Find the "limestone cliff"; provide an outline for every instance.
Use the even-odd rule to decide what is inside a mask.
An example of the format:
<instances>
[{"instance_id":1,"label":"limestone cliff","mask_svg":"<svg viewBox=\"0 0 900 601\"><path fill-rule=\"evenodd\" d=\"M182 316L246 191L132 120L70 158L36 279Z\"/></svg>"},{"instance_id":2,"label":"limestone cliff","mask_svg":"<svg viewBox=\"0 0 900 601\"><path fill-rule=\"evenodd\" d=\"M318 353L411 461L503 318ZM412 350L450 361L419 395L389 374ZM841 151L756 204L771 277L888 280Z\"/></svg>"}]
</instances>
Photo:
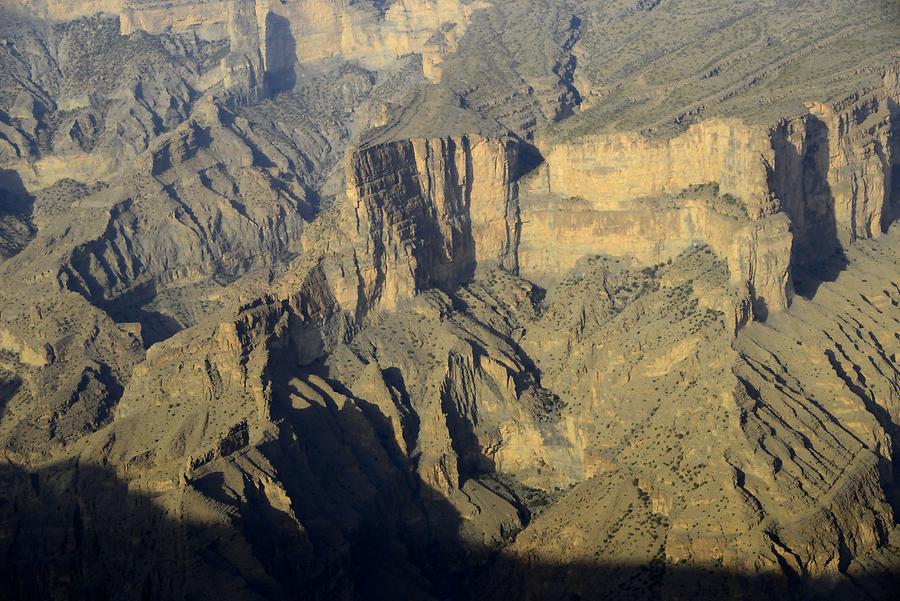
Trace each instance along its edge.
<instances>
[{"instance_id":1,"label":"limestone cliff","mask_svg":"<svg viewBox=\"0 0 900 601\"><path fill-rule=\"evenodd\" d=\"M170 2L166 1L102 0L31 2L21 3L6 1L0 8L26 8L48 19L64 21L105 13L119 17L123 36L140 31L155 34L166 32L195 34L207 41L228 40L235 56L230 58L232 78L239 54L267 72L276 74L295 63L310 63L331 58L357 61L369 69L383 69L407 54L421 53L426 76L439 79L438 65L442 56L453 49L476 11L485 7L486 3L455 0L397 0L390 2L344 2L337 0L212 0ZM261 81L262 70L249 73Z\"/></svg>"},{"instance_id":2,"label":"limestone cliff","mask_svg":"<svg viewBox=\"0 0 900 601\"><path fill-rule=\"evenodd\" d=\"M425 139L394 142L361 149L349 159L347 174L347 198L355 213L357 254L366 298L370 301L383 297L388 306L396 305L398 299L432 287L450 289L472 277L477 263L508 261L514 269L517 222L514 181L517 175L519 146L512 140L483 139L478 136L463 136L458 139Z\"/></svg>"},{"instance_id":3,"label":"limestone cliff","mask_svg":"<svg viewBox=\"0 0 900 601\"><path fill-rule=\"evenodd\" d=\"M733 282L739 286L749 285L759 312L784 310L790 302L789 263L791 239L785 219L777 214L779 205L768 188L764 157L772 155L771 146L763 133L736 121L713 120L691 126L686 133L666 140L652 140L633 134L600 135L566 143L544 143L542 150L547 163L529 180L529 193L557 198L550 205L536 200L530 204L538 211L550 210L550 217L571 223L571 232L564 240L572 240L549 257L533 254L530 267L539 274L551 268L559 255L569 265L592 252L634 256L649 264L666 261L694 241L707 243L728 260ZM682 192L713 181L724 199L737 210L730 213L690 201L691 192ZM536 240L548 236L539 230L548 219L532 219L522 233L532 254ZM662 206L647 199L681 194L681 199Z\"/></svg>"},{"instance_id":4,"label":"limestone cliff","mask_svg":"<svg viewBox=\"0 0 900 601\"><path fill-rule=\"evenodd\" d=\"M676 193L694 184L718 182L721 192L737 196L745 203L750 217L756 219L772 210L765 172L761 159L771 155L771 148L764 131L759 131L738 121L715 119L693 125L684 133L669 139L655 140L632 133L588 136L563 143L537 141L547 164L542 178L535 183L545 192L592 199L602 211L628 208L631 200L665 193Z\"/></svg>"},{"instance_id":5,"label":"limestone cliff","mask_svg":"<svg viewBox=\"0 0 900 601\"><path fill-rule=\"evenodd\" d=\"M766 187L766 170L756 154L758 148L751 145L749 129L714 122L709 131L698 125L688 137L673 139L671 154L663 156L648 149L625 148L588 138L546 151L543 165L523 177L525 163L517 158L532 151L521 140L485 140L475 137L389 142L360 150L351 159L348 174L348 199L357 206L360 256L373 264L363 269L368 298L381 295L382 288L394 300L402 292L407 294L434 286L448 288L465 280L478 264L499 264L515 273L537 278L571 269L577 261L592 254L630 255L647 264L665 262L694 242L707 243L728 259L737 288L751 286L760 313L785 309L792 291L788 283L791 241L785 216L778 213ZM621 157L635 156L635 167L616 167L624 172L610 173ZM712 193L697 184L726 180L728 186ZM651 194L683 193L679 198L653 200ZM720 149L720 159L710 158L706 143ZM699 158L696 167L684 162L692 151ZM740 191L749 201L737 200L725 190ZM652 144L646 140L628 138L628 144ZM733 140L729 135L739 129L742 137ZM765 136L751 144L766 145Z\"/></svg>"},{"instance_id":6,"label":"limestone cliff","mask_svg":"<svg viewBox=\"0 0 900 601\"><path fill-rule=\"evenodd\" d=\"M809 259L808 240L815 239L819 254L829 244L880 236L892 213L896 104L888 70L884 87L866 98L847 100L843 109L810 104L810 114L768 129L734 120L713 119L693 125L684 133L668 139L651 139L635 134L594 135L563 143L536 140L544 162L522 179L512 156L529 152L521 142L457 141L449 139L390 142L359 151L350 162L348 195L358 206L363 198L367 214L357 217L357 224L375 224L381 237L383 224L409 226L407 241L420 232L434 232L419 247L405 243L399 229L384 240L367 240L362 256L403 263L409 275L390 275L390 296L435 285L446 287L463 280L460 276L476 264L497 261L521 275L539 278L573 267L581 258L596 254L627 255L649 265L666 261L694 243L706 243L727 260L735 288L749 290L758 317L785 309L792 299L792 263ZM409 212L390 215L375 214L392 205ZM373 266L372 283L392 270Z\"/></svg>"},{"instance_id":7,"label":"limestone cliff","mask_svg":"<svg viewBox=\"0 0 900 601\"><path fill-rule=\"evenodd\" d=\"M898 16L889 3L848 0L793 2L466 0L0 0L0 557L0 589L13 599L422 599L793 599L892 599L900 583L898 343L900 174Z\"/></svg>"},{"instance_id":8,"label":"limestone cliff","mask_svg":"<svg viewBox=\"0 0 900 601\"><path fill-rule=\"evenodd\" d=\"M838 104L808 103L809 114L784 122L772 130L772 145L775 151L773 187L791 218L796 238L795 255L798 261L814 262L835 249L845 247L857 239L878 238L895 216L897 197L896 184L898 124L900 91L896 88L896 73L888 68L885 75L884 86L867 94L853 96Z\"/></svg>"},{"instance_id":9,"label":"limestone cliff","mask_svg":"<svg viewBox=\"0 0 900 601\"><path fill-rule=\"evenodd\" d=\"M768 129L735 121L711 120L692 125L686 133L664 140L649 139L633 134L598 135L564 143L537 142L547 162L528 182L528 193L549 198L526 203L570 224L569 250L548 257L537 254L531 261L538 274L563 256L572 259L588 254L592 246L605 252L631 254L650 262L663 260L689 239L702 240L728 259L734 282L750 284L759 311L781 310L789 305L793 290L789 280L793 262L815 262L856 239L878 237L893 217L897 105L891 69L887 70L883 87L863 97L852 97L837 105L809 104L809 114ZM694 217L666 222L666 212L650 208L645 198L675 193L706 182L716 182L723 197L742 206L749 220L743 233L738 234L716 215L708 228L689 203L675 203ZM531 249L539 245L548 219L524 219L523 244ZM566 216L567 211L576 211L580 218Z\"/></svg>"}]
</instances>

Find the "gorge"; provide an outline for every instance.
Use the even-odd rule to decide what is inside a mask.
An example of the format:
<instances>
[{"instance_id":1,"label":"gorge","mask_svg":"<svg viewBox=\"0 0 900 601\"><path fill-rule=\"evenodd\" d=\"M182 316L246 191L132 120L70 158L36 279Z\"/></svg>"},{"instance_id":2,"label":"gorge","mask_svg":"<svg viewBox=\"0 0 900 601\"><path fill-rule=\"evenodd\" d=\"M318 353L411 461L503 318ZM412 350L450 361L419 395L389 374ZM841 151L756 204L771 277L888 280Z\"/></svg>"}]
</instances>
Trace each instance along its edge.
<instances>
[{"instance_id":1,"label":"gorge","mask_svg":"<svg viewBox=\"0 0 900 601\"><path fill-rule=\"evenodd\" d=\"M781 2L458 0L0 0L0 551L0 583L11 599L891 599L900 587L900 371L900 230L900 9L880 0Z\"/></svg>"}]
</instances>

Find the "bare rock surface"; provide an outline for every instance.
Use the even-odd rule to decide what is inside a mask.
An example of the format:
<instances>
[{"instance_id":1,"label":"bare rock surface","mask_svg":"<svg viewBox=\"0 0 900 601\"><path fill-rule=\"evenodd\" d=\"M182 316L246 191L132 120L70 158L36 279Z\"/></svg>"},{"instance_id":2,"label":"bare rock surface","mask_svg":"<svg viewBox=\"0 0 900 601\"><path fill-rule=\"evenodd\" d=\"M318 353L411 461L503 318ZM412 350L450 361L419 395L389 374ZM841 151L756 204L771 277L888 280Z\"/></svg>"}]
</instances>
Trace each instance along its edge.
<instances>
[{"instance_id":1,"label":"bare rock surface","mask_svg":"<svg viewBox=\"0 0 900 601\"><path fill-rule=\"evenodd\" d=\"M791 2L376 0L0 0L0 554L0 588L10 599L892 599L900 586L900 383L898 379L900 264L900 14L894 4L877 0Z\"/></svg>"}]
</instances>

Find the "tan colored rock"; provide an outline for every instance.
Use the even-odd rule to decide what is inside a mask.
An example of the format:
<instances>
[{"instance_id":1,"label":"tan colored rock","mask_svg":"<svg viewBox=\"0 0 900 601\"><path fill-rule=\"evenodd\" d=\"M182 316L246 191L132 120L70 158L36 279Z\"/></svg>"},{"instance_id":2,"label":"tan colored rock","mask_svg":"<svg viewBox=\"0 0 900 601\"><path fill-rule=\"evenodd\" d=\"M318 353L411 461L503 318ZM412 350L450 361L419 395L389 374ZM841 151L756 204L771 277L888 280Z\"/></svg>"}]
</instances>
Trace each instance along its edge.
<instances>
[{"instance_id":1,"label":"tan colored rock","mask_svg":"<svg viewBox=\"0 0 900 601\"><path fill-rule=\"evenodd\" d=\"M600 210L629 209L632 199L677 193L692 185L717 182L722 193L732 194L745 202L752 219L771 212L764 160L772 154L771 146L764 131L750 127L737 120L711 119L690 126L686 132L670 139L658 140L647 139L635 133L625 133L589 136L564 143L537 142L547 163L542 177L535 178L532 190L588 199Z\"/></svg>"},{"instance_id":2,"label":"tan colored rock","mask_svg":"<svg viewBox=\"0 0 900 601\"><path fill-rule=\"evenodd\" d=\"M786 121L772 130L772 144L775 150L773 189L782 200L797 233L796 258L808 262L820 259L825 249L845 248L855 240L880 237L896 210L891 204L891 190L897 149L891 140L895 137L898 91L889 84L892 71L888 70L883 88L835 105L813 102L807 103L808 114L800 118Z\"/></svg>"},{"instance_id":3,"label":"tan colored rock","mask_svg":"<svg viewBox=\"0 0 900 601\"><path fill-rule=\"evenodd\" d=\"M402 298L431 287L449 288L470 277L478 263L508 260L515 243L516 227L513 180L517 165L517 147L513 141L483 139L477 136L464 136L459 139L416 140L386 143L358 150L347 163L347 195L350 207L355 207L355 217L345 217L347 222L356 224L357 246L365 299L383 299L386 307L393 307Z\"/></svg>"},{"instance_id":4,"label":"tan colored rock","mask_svg":"<svg viewBox=\"0 0 900 601\"><path fill-rule=\"evenodd\" d=\"M43 367L54 361L54 356L52 348L49 344L45 343L31 344L25 342L6 329L0 329L0 349L16 354L22 363L34 367Z\"/></svg>"},{"instance_id":5,"label":"tan colored rock","mask_svg":"<svg viewBox=\"0 0 900 601\"><path fill-rule=\"evenodd\" d=\"M439 64L446 53L453 51L475 12L489 5L484 2L463 2L459 0L400 0L390 3L384 11L369 3L349 3L336 0L193 0L187 1L81 0L74 2L51 1L43 3L29 2L28 7L46 18L62 21L103 13L119 16L122 36L141 31L150 33L175 32L192 32L206 40L230 40L252 63L255 53L262 58L262 70L283 67L283 59L273 45L290 49L298 63L311 63L333 58L355 61L370 69L383 69L405 55L416 53L423 55L424 75L435 81L440 79ZM234 77L232 68L226 70L225 79ZM289 34L290 40L279 39ZM261 79L262 71L254 74ZM275 26L274 36L269 30Z\"/></svg>"}]
</instances>

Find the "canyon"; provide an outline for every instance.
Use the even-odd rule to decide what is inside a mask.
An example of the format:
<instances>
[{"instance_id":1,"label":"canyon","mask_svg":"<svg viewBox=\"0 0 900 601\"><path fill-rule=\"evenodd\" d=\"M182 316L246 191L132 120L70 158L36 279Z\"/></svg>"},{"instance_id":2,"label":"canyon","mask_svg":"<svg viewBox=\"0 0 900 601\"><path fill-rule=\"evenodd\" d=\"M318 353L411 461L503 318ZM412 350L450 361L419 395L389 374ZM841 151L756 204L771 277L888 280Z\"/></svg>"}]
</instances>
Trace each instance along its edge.
<instances>
[{"instance_id":1,"label":"canyon","mask_svg":"<svg viewBox=\"0 0 900 601\"><path fill-rule=\"evenodd\" d=\"M900 256L900 12L891 3L872 0L772 4L697 1L233 0L0 1L0 551L0 583L13 599L891 599L900 586L900 381L899 376Z\"/></svg>"}]
</instances>

